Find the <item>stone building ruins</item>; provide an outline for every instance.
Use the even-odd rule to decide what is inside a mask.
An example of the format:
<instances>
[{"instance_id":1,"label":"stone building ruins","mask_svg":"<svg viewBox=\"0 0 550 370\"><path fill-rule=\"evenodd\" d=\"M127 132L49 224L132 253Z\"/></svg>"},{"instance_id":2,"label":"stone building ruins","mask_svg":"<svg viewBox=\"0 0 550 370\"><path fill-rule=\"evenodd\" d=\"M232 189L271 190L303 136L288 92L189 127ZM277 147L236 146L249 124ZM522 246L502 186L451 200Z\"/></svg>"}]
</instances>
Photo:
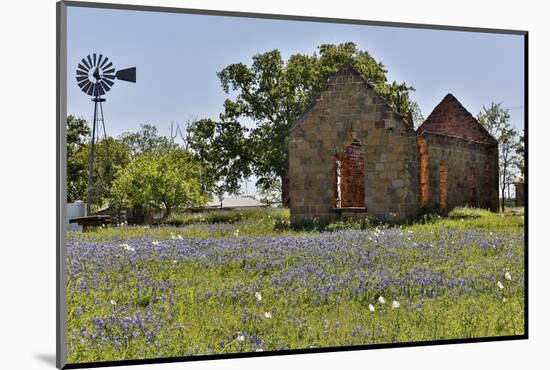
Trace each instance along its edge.
<instances>
[{"instance_id":1,"label":"stone building ruins","mask_svg":"<svg viewBox=\"0 0 550 370\"><path fill-rule=\"evenodd\" d=\"M498 147L496 141L452 95L448 94L415 132L412 121L396 112L350 64L345 64L328 81L326 89L320 93L290 129L288 187L292 222L299 222L313 219L328 222L347 217L372 217L379 220L394 221L413 219L419 215L422 209L437 209L446 212L457 206L468 205L496 210L498 206Z\"/></svg>"}]
</instances>

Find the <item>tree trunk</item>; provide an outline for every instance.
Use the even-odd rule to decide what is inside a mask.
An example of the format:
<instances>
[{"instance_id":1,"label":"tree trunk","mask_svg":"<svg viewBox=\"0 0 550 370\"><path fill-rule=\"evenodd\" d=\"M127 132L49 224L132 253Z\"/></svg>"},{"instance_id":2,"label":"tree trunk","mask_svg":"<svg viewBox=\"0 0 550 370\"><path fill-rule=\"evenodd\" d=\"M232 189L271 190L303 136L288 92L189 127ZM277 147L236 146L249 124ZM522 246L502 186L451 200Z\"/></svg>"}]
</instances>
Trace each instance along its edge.
<instances>
[{"instance_id":1,"label":"tree trunk","mask_svg":"<svg viewBox=\"0 0 550 370\"><path fill-rule=\"evenodd\" d=\"M503 213L505 210L505 186L504 186L502 187L501 187L502 203L502 209L501 209Z\"/></svg>"},{"instance_id":2,"label":"tree trunk","mask_svg":"<svg viewBox=\"0 0 550 370\"><path fill-rule=\"evenodd\" d=\"M131 223L136 224L143 224L144 220L144 210L142 206L140 205L134 205L133 209L132 210L132 219Z\"/></svg>"},{"instance_id":3,"label":"tree trunk","mask_svg":"<svg viewBox=\"0 0 550 370\"><path fill-rule=\"evenodd\" d=\"M170 217L171 215L172 210L170 206L165 205L165 213L163 217L164 218L166 219Z\"/></svg>"}]
</instances>

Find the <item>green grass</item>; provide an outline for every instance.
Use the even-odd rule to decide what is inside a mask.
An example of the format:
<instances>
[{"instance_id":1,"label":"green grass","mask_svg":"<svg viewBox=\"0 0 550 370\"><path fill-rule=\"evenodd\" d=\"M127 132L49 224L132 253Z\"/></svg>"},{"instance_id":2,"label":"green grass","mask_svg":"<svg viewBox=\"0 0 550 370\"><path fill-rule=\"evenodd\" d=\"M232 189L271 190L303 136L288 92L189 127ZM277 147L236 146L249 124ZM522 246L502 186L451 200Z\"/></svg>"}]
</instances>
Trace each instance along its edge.
<instances>
[{"instance_id":1,"label":"green grass","mask_svg":"<svg viewBox=\"0 0 550 370\"><path fill-rule=\"evenodd\" d=\"M202 239L210 237L221 238L236 236L299 236L304 234L352 230L384 229L395 227L415 231L436 231L450 229L494 231L505 231L523 234L524 222L523 208L517 208L507 209L506 213L494 213L487 210L463 207L451 211L447 217L433 214L424 217L412 223L397 225L380 224L368 219L360 220L350 219L336 222L326 225L314 222L306 225L290 225L290 210L283 208L273 208L221 211L220 210L210 211L203 214L186 214L173 217L160 226L130 226L98 228L86 233L68 233L69 237L77 237L81 240L90 240L101 242L116 239L124 239L138 237L150 236L160 239L170 239L174 236L191 237Z\"/></svg>"},{"instance_id":2,"label":"green grass","mask_svg":"<svg viewBox=\"0 0 550 370\"><path fill-rule=\"evenodd\" d=\"M162 224L168 226L185 226L193 224L208 223L228 223L230 224L246 220L255 219L253 220L261 221L265 219L268 214L271 217L278 217L289 218L289 211L281 208L276 209L270 208L256 208L254 209L232 210L209 210L199 213L186 213L174 216L162 221Z\"/></svg>"},{"instance_id":3,"label":"green grass","mask_svg":"<svg viewBox=\"0 0 550 370\"><path fill-rule=\"evenodd\" d=\"M209 215L201 219L187 220L184 226L101 228L89 233L69 234L68 319L69 363L209 354L343 346L379 343L391 343L473 338L523 334L524 316L524 268L523 217L520 210L499 214L477 209L461 208L452 211L448 217L427 217L412 224L390 226L350 220L327 225L290 226L288 209L251 210ZM137 314L146 319L147 329L133 324L126 334L122 321ZM99 318L106 323L100 334L93 322ZM401 303L399 308L391 309L393 299ZM377 301L381 294L388 301L383 304ZM261 301L254 296L261 291ZM136 249L128 251L124 244ZM149 339L156 327L159 331ZM260 345L253 338L261 339Z\"/></svg>"},{"instance_id":4,"label":"green grass","mask_svg":"<svg viewBox=\"0 0 550 370\"><path fill-rule=\"evenodd\" d=\"M435 215L431 215L405 228L413 230L435 231L443 229L477 230L490 231L507 231L517 233L522 233L524 228L524 217L523 212L517 209L512 212L508 210L504 213L494 213L487 210L464 207L460 207L451 211L447 217Z\"/></svg>"},{"instance_id":5,"label":"green grass","mask_svg":"<svg viewBox=\"0 0 550 370\"><path fill-rule=\"evenodd\" d=\"M81 240L87 240L101 242L117 239L124 239L136 237L153 236L160 239L170 239L174 237L188 237L201 238L214 237L219 238L235 236L297 235L304 233L290 227L290 214L288 209L278 208L259 209L220 211L209 211L202 214L186 214L172 217L163 224L156 226L132 226L110 227L99 227L85 233L69 232L68 237L77 237Z\"/></svg>"}]
</instances>

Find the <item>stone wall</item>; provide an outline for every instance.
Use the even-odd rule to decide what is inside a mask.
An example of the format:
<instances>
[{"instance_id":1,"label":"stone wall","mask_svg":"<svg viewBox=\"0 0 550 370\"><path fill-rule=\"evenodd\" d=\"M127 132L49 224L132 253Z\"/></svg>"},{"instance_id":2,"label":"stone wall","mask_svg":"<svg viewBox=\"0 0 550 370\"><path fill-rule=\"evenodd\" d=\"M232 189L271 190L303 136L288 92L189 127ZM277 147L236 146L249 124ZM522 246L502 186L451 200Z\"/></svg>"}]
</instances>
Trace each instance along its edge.
<instances>
[{"instance_id":1,"label":"stone wall","mask_svg":"<svg viewBox=\"0 0 550 370\"><path fill-rule=\"evenodd\" d=\"M289 141L289 190L291 217L294 223L316 218L323 222L330 222L348 215L363 217L368 215L381 220L394 221L413 218L418 215L418 147L414 130L402 116L394 112L364 79L350 65L344 65L340 71L329 80L327 89L322 92L291 129ZM349 198L355 209L336 207L337 172L334 165L337 158L345 158L351 144L360 148L364 162L364 201L359 208L356 199ZM362 172L352 166L347 169L356 174ZM354 149L350 155L361 157ZM354 179L349 186L358 188Z\"/></svg>"},{"instance_id":2,"label":"stone wall","mask_svg":"<svg viewBox=\"0 0 550 370\"><path fill-rule=\"evenodd\" d=\"M427 199L426 201L422 185L419 194L420 203L431 209L442 209L441 198L446 196L442 190L447 189L447 207L442 211L451 211L454 207L467 205L490 209L496 212L498 208L498 147L494 145L489 145L432 133L425 132L418 136L419 146L423 149L422 154L427 161ZM442 184L441 169L446 166L447 185ZM419 175L420 181L424 182L423 178L426 174L420 171Z\"/></svg>"}]
</instances>

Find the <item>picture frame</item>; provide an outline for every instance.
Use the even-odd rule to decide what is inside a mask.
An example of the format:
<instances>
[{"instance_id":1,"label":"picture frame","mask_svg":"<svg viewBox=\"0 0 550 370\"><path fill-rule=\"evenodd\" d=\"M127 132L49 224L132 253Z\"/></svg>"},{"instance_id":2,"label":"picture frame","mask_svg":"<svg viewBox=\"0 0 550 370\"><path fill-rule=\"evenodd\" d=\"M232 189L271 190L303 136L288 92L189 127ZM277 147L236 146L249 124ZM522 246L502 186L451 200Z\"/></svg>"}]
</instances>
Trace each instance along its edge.
<instances>
[{"instance_id":1,"label":"picture frame","mask_svg":"<svg viewBox=\"0 0 550 370\"><path fill-rule=\"evenodd\" d=\"M277 15L189 9L154 7L114 4L65 1L57 3L57 31L58 35L57 64L57 149L57 176L58 180L57 193L57 244L57 368L68 368L151 363L176 362L192 360L263 356L388 348L507 340L528 339L528 253L527 233L528 215L528 172L527 167L528 129L528 102L527 77L528 35L527 31L489 29L395 23L372 21ZM409 29L466 32L485 34L514 35L523 37L523 75L524 79L523 104L525 174L523 181L525 188L524 200L525 204L524 222L523 281L522 289L524 293L522 323L522 333L517 335L499 335L482 337L412 341L395 343L376 343L333 346L324 346L316 348L297 348L256 352L217 353L203 354L197 357L191 356L173 356L157 358L120 359L114 360L67 363L68 318L67 303L67 221L69 217L67 213L67 131L67 86L73 82L72 69L68 61L68 43L67 8L101 9L193 15L198 17L205 16L230 17L240 19L257 19L323 23L340 25L357 25ZM331 205L335 213L331 213L332 217L341 217L342 213L357 213L355 203L351 202L351 206L343 207ZM394 123L385 121L383 130L395 129ZM345 146L333 148L335 153L343 153ZM356 72L352 67L344 73L351 73L353 79ZM343 138L349 141L348 146L357 138ZM294 178L304 171L300 166ZM338 188L342 197L346 190ZM312 219L320 218L319 214L313 214ZM339 221L341 218L334 218L328 222ZM343 81L350 75L342 75ZM295 188L294 194L302 189ZM304 183L312 180L304 178ZM384 121L393 119L384 117ZM293 214L304 214L297 211ZM504 274L500 279L505 280ZM341 208L347 209L336 211Z\"/></svg>"}]
</instances>

